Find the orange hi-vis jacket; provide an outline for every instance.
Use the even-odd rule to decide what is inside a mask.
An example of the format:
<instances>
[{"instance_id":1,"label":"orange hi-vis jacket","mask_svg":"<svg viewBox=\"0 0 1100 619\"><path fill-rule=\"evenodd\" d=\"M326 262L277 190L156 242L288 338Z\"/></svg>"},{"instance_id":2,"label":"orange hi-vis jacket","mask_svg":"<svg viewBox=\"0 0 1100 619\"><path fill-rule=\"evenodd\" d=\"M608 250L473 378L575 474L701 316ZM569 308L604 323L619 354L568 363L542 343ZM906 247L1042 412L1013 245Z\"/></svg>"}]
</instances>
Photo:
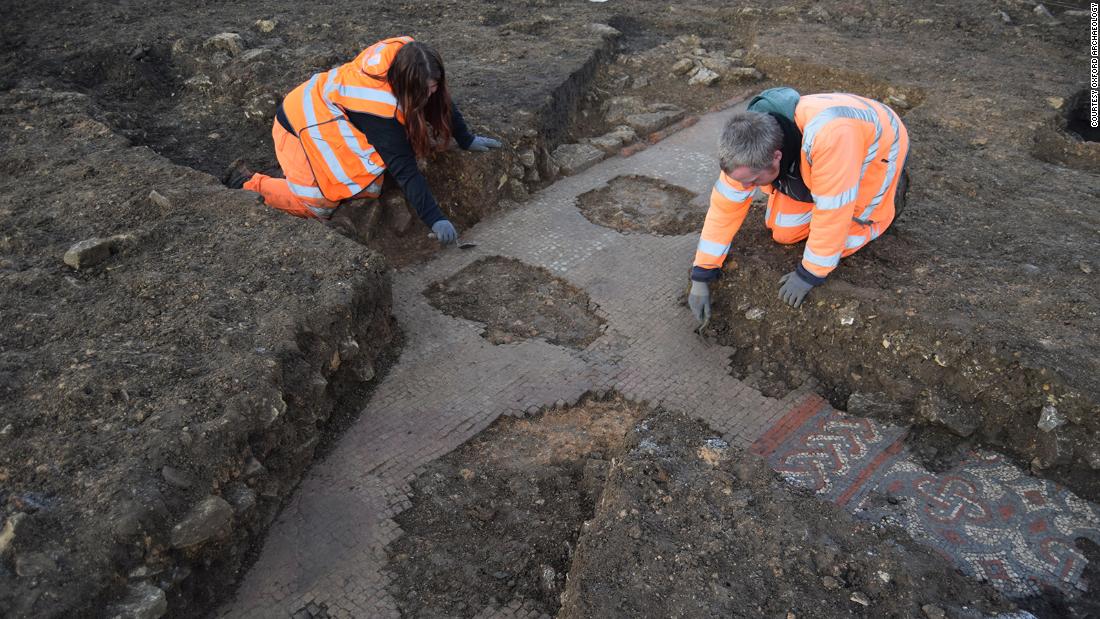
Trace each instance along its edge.
<instances>
[{"instance_id":1,"label":"orange hi-vis jacket","mask_svg":"<svg viewBox=\"0 0 1100 619\"><path fill-rule=\"evenodd\" d=\"M882 233L894 218L894 194L908 148L908 135L896 112L880 102L850 94L832 93L800 96L794 111L794 123L802 133L800 169L802 179L814 198L812 210L804 216L809 220L809 233L799 271L805 270L820 283L839 263L842 254L849 253ZM754 190L747 188L723 172L712 190L709 209L696 253L694 271L720 269L730 248L732 240L746 217ZM853 225L868 230L865 236L850 236Z\"/></svg>"},{"instance_id":2,"label":"orange hi-vis jacket","mask_svg":"<svg viewBox=\"0 0 1100 619\"><path fill-rule=\"evenodd\" d=\"M283 101L284 113L300 139L321 193L325 199L336 202L355 196L384 173L385 165L381 157L369 143L366 136L349 122L345 112L362 112L386 118L394 118L403 125L405 117L386 79L386 74L396 54L404 44L414 41L411 37L403 36L382 40L366 49L350 62L326 72L318 73L289 93Z\"/></svg>"}]
</instances>

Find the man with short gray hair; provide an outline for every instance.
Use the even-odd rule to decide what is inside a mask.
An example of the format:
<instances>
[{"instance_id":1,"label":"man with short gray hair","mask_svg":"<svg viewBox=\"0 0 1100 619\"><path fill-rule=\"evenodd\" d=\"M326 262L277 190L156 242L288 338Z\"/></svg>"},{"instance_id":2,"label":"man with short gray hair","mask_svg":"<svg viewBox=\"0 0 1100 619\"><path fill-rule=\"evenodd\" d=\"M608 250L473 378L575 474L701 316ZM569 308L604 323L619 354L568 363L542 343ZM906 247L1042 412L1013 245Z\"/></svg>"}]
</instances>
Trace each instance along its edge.
<instances>
[{"instance_id":1,"label":"man with short gray hair","mask_svg":"<svg viewBox=\"0 0 1100 619\"><path fill-rule=\"evenodd\" d=\"M712 191L708 210L692 269L689 305L698 322L705 324L711 315L709 283L717 279L734 237L745 219L756 187L769 195L765 221L775 241L787 245L807 240L799 265L780 279L779 297L797 309L813 287L822 284L844 256L852 254L882 234L890 226L903 204L908 181L904 166L909 146L907 130L895 112L882 103L850 94L835 93L801 96L791 88L773 88L753 98L746 111L731 116L722 133L718 151L721 173Z\"/></svg>"}]
</instances>

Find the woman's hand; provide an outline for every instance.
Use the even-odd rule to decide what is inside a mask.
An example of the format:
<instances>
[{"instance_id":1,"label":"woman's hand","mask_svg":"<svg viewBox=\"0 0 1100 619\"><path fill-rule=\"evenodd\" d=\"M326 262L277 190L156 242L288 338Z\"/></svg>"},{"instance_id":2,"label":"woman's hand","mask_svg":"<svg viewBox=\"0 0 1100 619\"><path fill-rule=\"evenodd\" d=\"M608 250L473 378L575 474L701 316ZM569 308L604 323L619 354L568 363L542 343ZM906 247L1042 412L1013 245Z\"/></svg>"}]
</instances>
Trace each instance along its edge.
<instances>
[{"instance_id":1,"label":"woman's hand","mask_svg":"<svg viewBox=\"0 0 1100 619\"><path fill-rule=\"evenodd\" d=\"M477 152L483 152L501 147L502 143L495 139L483 136L475 136L467 150Z\"/></svg>"},{"instance_id":2,"label":"woman's hand","mask_svg":"<svg viewBox=\"0 0 1100 619\"><path fill-rule=\"evenodd\" d=\"M449 220L441 219L432 225L432 231L436 238L441 244L446 245L450 244L456 241L458 237L457 231Z\"/></svg>"}]
</instances>

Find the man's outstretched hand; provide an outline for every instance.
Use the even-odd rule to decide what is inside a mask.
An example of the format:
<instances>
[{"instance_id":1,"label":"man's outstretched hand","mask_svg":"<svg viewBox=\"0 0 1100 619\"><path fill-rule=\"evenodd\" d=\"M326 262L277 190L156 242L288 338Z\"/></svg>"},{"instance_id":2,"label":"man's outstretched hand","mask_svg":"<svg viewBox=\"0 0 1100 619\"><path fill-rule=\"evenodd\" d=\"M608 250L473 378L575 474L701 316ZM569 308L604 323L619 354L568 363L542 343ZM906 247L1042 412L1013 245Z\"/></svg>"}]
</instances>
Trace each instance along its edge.
<instances>
[{"instance_id":1,"label":"man's outstretched hand","mask_svg":"<svg viewBox=\"0 0 1100 619\"><path fill-rule=\"evenodd\" d=\"M709 321L711 313L711 307L709 287L707 282L692 281L691 287L688 298L688 304L695 319L702 325Z\"/></svg>"}]
</instances>

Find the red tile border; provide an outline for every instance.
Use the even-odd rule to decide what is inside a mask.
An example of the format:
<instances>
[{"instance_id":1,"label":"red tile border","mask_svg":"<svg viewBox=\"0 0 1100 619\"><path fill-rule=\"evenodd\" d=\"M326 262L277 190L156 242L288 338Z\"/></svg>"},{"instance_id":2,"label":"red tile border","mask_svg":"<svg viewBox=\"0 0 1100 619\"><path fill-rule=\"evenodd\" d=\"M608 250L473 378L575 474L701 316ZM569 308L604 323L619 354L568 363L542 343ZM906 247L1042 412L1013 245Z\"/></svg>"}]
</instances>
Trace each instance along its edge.
<instances>
[{"instance_id":1,"label":"red tile border","mask_svg":"<svg viewBox=\"0 0 1100 619\"><path fill-rule=\"evenodd\" d=\"M769 457L781 443L795 430L800 427L824 405L828 403L817 394L811 393L785 415L777 423L754 442L750 449L753 454L763 457Z\"/></svg>"}]
</instances>

